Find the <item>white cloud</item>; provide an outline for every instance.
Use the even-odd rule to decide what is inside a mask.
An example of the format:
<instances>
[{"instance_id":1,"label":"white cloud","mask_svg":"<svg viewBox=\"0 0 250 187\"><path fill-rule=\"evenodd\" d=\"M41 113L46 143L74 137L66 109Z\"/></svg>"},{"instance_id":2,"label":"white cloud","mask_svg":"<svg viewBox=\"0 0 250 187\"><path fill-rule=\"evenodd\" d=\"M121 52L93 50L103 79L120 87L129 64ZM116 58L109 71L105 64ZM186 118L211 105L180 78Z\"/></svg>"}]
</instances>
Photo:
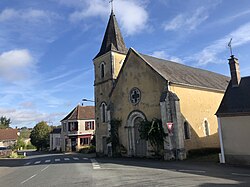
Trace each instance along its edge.
<instances>
[{"instance_id":1,"label":"white cloud","mask_svg":"<svg viewBox=\"0 0 250 187\"><path fill-rule=\"evenodd\" d=\"M60 16L52 12L42 10L34 9L25 9L19 10L11 9L7 8L9 9L4 9L0 14L0 22L9 21L14 20L14 21L22 19L23 20L28 21L32 21L45 20L43 19L50 21L50 19L60 18L58 17Z\"/></svg>"},{"instance_id":2,"label":"white cloud","mask_svg":"<svg viewBox=\"0 0 250 187\"><path fill-rule=\"evenodd\" d=\"M165 51L161 50L162 51L154 51L152 55L153 56L159 58L164 59L175 62L182 63L183 65L183 62L180 58L173 56L168 55Z\"/></svg>"},{"instance_id":3,"label":"white cloud","mask_svg":"<svg viewBox=\"0 0 250 187\"><path fill-rule=\"evenodd\" d=\"M34 67L34 60L30 53L27 49L22 49L20 50L13 50L5 52L4 51L1 55L0 53L0 77L8 81L16 81L25 79L33 69Z\"/></svg>"},{"instance_id":4,"label":"white cloud","mask_svg":"<svg viewBox=\"0 0 250 187\"><path fill-rule=\"evenodd\" d=\"M33 127L35 124L41 121L43 121L54 122L54 126L56 123L58 126L59 121L65 116L65 113L45 113L32 110L14 109L8 109L0 108L0 111L1 115L5 116L11 119L12 123L11 122L11 126L15 127L16 126L20 127L25 126Z\"/></svg>"},{"instance_id":5,"label":"white cloud","mask_svg":"<svg viewBox=\"0 0 250 187\"><path fill-rule=\"evenodd\" d=\"M121 25L121 27L125 32L126 35L132 35L137 33L140 32L146 28L147 28L148 14L145 8L145 4L143 0L133 1L135 0L117 0L114 7L114 11ZM70 15L70 20L74 22L75 21L80 21L85 19L89 17L97 17L106 18L110 11L110 7L107 4L107 2L100 0L92 0L90 1L84 1L85 5L85 8L76 11Z\"/></svg>"},{"instance_id":6,"label":"white cloud","mask_svg":"<svg viewBox=\"0 0 250 187\"><path fill-rule=\"evenodd\" d=\"M222 38L217 40L210 45L205 48L200 52L191 57L190 56L188 60L193 60L197 62L197 66L207 65L209 63L223 63L224 61L219 59L217 55L226 50L228 50L227 45L231 37L232 38L233 38L232 42L232 46L235 47L243 45L250 42L250 22L243 25L234 31L230 33L226 36Z\"/></svg>"},{"instance_id":7,"label":"white cloud","mask_svg":"<svg viewBox=\"0 0 250 187\"><path fill-rule=\"evenodd\" d=\"M164 24L164 29L167 31L175 30L180 29L189 30L193 30L203 22L209 17L207 12L205 8L204 7L200 7L193 13L195 14L190 15L183 13L185 14L180 14L178 15L174 18L168 23Z\"/></svg>"}]
</instances>

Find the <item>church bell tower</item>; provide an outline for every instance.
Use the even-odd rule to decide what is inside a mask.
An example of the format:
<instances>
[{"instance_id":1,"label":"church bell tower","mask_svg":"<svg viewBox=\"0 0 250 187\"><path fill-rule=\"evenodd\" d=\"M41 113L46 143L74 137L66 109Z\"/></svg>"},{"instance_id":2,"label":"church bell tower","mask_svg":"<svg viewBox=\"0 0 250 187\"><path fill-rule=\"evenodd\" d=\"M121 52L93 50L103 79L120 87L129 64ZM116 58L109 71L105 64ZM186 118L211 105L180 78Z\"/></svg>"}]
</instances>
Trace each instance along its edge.
<instances>
[{"instance_id":1,"label":"church bell tower","mask_svg":"<svg viewBox=\"0 0 250 187\"><path fill-rule=\"evenodd\" d=\"M93 60L95 72L95 80L94 84L95 88L95 103L96 137L96 148L97 154L103 155L107 155L108 153L107 145L106 141L109 134L108 129L108 124L110 117L107 112L107 109L109 105L109 94L113 87L127 53L127 49L125 45L124 41L115 16L112 9L109 19L100 50Z\"/></svg>"}]
</instances>

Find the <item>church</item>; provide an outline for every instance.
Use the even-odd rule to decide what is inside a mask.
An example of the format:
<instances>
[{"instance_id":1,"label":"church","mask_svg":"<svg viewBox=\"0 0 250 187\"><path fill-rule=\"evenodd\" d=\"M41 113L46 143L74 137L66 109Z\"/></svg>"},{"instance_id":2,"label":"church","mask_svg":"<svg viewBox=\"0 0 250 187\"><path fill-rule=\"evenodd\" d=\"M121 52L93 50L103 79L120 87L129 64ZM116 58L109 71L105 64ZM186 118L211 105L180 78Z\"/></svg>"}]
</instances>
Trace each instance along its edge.
<instances>
[{"instance_id":1,"label":"church","mask_svg":"<svg viewBox=\"0 0 250 187\"><path fill-rule=\"evenodd\" d=\"M140 53L132 48L127 48L124 41L115 16L112 10L106 29L100 50L93 59L95 74L95 80L94 84L95 90L96 137L96 150L98 155L110 155L110 144L106 141L110 135L110 122L113 118L121 120L121 124L118 129L119 135L119 141L126 151L124 156L133 157L152 157L152 148L150 143L140 138L138 130L138 124L143 120L161 119L164 130L167 134L164 144L164 160L174 159L185 160L188 150L207 148L219 148L218 125L215 114L218 108L224 94L230 78L216 73L157 58Z\"/></svg>"}]
</instances>

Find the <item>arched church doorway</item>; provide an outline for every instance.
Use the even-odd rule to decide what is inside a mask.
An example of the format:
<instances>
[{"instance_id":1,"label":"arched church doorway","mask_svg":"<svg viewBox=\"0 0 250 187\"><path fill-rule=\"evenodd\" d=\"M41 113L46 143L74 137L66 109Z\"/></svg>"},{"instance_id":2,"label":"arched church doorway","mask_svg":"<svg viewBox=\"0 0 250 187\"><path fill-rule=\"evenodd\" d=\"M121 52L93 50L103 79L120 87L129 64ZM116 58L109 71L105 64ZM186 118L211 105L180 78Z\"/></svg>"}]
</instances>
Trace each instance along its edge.
<instances>
[{"instance_id":1,"label":"arched church doorway","mask_svg":"<svg viewBox=\"0 0 250 187\"><path fill-rule=\"evenodd\" d=\"M140 134L138 130L141 121L145 120L145 117L143 113L138 111L137 111L130 113L128 120L128 139L129 147L128 152L129 156L143 157L146 156L147 150L147 142L144 140L140 138Z\"/></svg>"}]
</instances>

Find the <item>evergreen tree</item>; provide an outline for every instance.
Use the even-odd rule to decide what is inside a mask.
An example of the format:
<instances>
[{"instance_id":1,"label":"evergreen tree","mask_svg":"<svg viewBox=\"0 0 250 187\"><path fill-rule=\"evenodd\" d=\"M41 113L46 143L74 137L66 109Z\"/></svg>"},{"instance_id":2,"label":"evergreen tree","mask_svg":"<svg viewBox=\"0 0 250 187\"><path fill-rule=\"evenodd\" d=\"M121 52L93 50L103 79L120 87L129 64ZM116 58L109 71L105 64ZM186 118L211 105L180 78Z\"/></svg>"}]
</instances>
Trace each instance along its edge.
<instances>
[{"instance_id":1,"label":"evergreen tree","mask_svg":"<svg viewBox=\"0 0 250 187\"><path fill-rule=\"evenodd\" d=\"M8 120L6 116L1 116L0 121L0 129L2 129L9 128L11 123L10 117Z\"/></svg>"}]
</instances>

